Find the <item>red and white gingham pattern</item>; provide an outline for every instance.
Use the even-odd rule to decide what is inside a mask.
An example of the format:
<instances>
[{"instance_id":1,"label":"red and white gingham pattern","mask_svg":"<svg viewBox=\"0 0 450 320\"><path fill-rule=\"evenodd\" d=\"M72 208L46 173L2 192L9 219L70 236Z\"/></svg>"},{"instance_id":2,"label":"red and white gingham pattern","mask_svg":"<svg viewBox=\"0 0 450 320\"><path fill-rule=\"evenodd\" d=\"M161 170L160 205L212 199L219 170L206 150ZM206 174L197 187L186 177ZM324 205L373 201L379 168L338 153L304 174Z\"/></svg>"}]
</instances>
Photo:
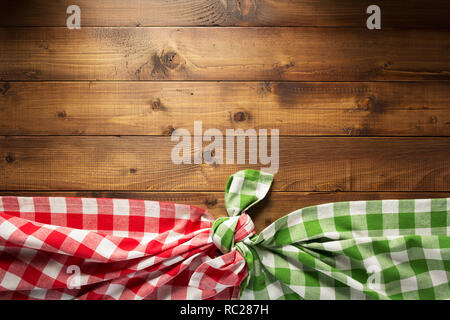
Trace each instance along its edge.
<instances>
[{"instance_id":1,"label":"red and white gingham pattern","mask_svg":"<svg viewBox=\"0 0 450 320\"><path fill-rule=\"evenodd\" d=\"M219 299L233 299L238 297L239 285L248 273L244 258L235 250L223 256L215 257L216 248L210 237L213 218L204 210L192 206L160 202L138 200L49 197L0 197L0 299ZM74 288L72 267L79 268L79 288Z\"/></svg>"},{"instance_id":2,"label":"red and white gingham pattern","mask_svg":"<svg viewBox=\"0 0 450 320\"><path fill-rule=\"evenodd\" d=\"M249 216L244 211L239 217L239 219L235 230L234 237L234 241L236 242L241 241L246 238L255 235L255 227L253 222Z\"/></svg>"}]
</instances>

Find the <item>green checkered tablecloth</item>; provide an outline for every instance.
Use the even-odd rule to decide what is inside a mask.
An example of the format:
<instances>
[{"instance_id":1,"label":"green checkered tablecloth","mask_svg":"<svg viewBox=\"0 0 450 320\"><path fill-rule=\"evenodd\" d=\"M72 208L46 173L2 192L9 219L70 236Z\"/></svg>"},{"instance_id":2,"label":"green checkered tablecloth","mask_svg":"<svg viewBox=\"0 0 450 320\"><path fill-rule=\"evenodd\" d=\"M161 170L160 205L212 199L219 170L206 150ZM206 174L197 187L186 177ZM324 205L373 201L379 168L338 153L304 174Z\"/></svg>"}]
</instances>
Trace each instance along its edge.
<instances>
[{"instance_id":1,"label":"green checkered tablecloth","mask_svg":"<svg viewBox=\"0 0 450 320\"><path fill-rule=\"evenodd\" d=\"M246 259L248 267L248 275L241 285L241 299L450 299L450 198L433 199L360 201L331 203L299 209L277 220L258 235L253 235L235 243L232 239L236 220L230 220L229 230L223 227L218 237L223 237L225 250L230 250L235 247ZM229 217L235 217L247 210L267 194L273 179L273 175L253 170L243 170L230 177L226 189L225 201Z\"/></svg>"}]
</instances>

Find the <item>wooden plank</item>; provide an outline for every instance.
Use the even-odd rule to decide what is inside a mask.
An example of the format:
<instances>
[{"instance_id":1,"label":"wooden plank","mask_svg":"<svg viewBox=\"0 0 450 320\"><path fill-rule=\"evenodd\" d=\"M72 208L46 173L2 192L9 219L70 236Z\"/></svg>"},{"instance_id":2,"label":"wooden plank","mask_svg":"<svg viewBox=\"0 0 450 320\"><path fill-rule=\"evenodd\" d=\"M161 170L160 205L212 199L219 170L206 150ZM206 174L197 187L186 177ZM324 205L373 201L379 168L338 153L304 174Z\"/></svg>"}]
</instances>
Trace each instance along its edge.
<instances>
[{"instance_id":1,"label":"wooden plank","mask_svg":"<svg viewBox=\"0 0 450 320\"><path fill-rule=\"evenodd\" d=\"M281 135L338 135L371 136L387 135L392 136L450 136L450 83L446 82L341 83L255 82L140 82L0 82L0 135L166 135L174 128L185 128L192 132L194 121L201 120L205 128L218 128L224 132L228 128L278 128Z\"/></svg>"},{"instance_id":2,"label":"wooden plank","mask_svg":"<svg viewBox=\"0 0 450 320\"><path fill-rule=\"evenodd\" d=\"M0 80L224 80L350 81L381 80L450 80L450 60L448 55L450 44L450 30L378 30L374 32L362 29L340 28L83 28L79 30L69 30L65 28L1 28L0 33Z\"/></svg>"},{"instance_id":3,"label":"wooden plank","mask_svg":"<svg viewBox=\"0 0 450 320\"><path fill-rule=\"evenodd\" d=\"M146 1L136 0L123 1L119 0L105 0L99 1L77 0L76 4L81 8L81 18L82 26L210 26L218 25L223 26L344 26L365 27L367 7L373 4L377 4L381 7L383 28L396 27L450 27L448 16L450 9L449 2L444 0L434 0L430 1L416 0L403 1L399 0L380 1L358 0L337 1L333 0L223 0L179 0L175 1L159 0ZM2 1L2 10L0 10L0 26L66 26L66 8L75 2L67 0L54 1L46 0L16 0L14 1Z\"/></svg>"},{"instance_id":4,"label":"wooden plank","mask_svg":"<svg viewBox=\"0 0 450 320\"><path fill-rule=\"evenodd\" d=\"M106 136L102 137L54 136L42 137L30 136L26 137L1 137L0 142L0 190L114 190L143 191L147 190L170 191L222 191L229 175L241 169L250 168L260 169L270 165L261 165L259 157L256 164L248 164L248 156L244 164L215 165L201 164L173 164L170 153L177 142L172 142L170 137L139 136L117 137ZM273 191L295 191L450 191L450 138L391 138L281 137L279 143L279 171L276 177ZM272 153L269 146L268 154L275 155L270 163L275 164L276 153ZM190 153L198 155L203 151L197 148ZM221 152L217 151L214 157L221 158ZM256 154L256 149L250 147L252 153Z\"/></svg>"},{"instance_id":5,"label":"wooden plank","mask_svg":"<svg viewBox=\"0 0 450 320\"><path fill-rule=\"evenodd\" d=\"M309 206L333 202L346 201L369 200L396 199L408 199L441 198L450 197L450 193L396 192L269 192L266 198L250 210L248 212L251 216L255 224L256 230L260 231L277 219L293 211ZM138 199L179 203L193 205L204 209L210 213L215 217L225 216L226 212L224 204L224 192L110 192L63 192L59 191L47 192L28 192L18 191L10 192L0 192L0 195L9 196L53 196L109 198Z\"/></svg>"}]
</instances>

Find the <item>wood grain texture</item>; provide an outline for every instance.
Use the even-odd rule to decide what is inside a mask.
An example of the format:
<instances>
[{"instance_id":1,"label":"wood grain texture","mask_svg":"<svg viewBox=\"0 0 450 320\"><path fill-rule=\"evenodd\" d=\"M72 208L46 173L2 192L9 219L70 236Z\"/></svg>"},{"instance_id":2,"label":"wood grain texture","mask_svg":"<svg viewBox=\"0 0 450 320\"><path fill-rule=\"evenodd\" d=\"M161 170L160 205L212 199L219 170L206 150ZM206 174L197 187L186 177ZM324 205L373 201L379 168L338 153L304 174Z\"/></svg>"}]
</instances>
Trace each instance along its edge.
<instances>
[{"instance_id":1,"label":"wood grain texture","mask_svg":"<svg viewBox=\"0 0 450 320\"><path fill-rule=\"evenodd\" d=\"M343 28L83 28L79 30L69 30L65 28L1 28L0 33L0 80L241 80L339 81L390 80L450 80L450 61L449 56L450 40L450 30L380 30L373 32L366 30Z\"/></svg>"},{"instance_id":2,"label":"wood grain texture","mask_svg":"<svg viewBox=\"0 0 450 320\"><path fill-rule=\"evenodd\" d=\"M174 1L160 0L139 0L104 0L100 1L84 0L77 0L76 4L81 8L82 26L213 26L217 25L224 26L351 26L365 28L365 22L368 16L365 11L369 5L378 4L382 9L382 28L397 27L407 28L414 27L450 27L450 22L448 16L450 9L449 1L443 0L410 0L406 2L401 0L378 1L360 0L347 0L343 1L329 0L181 0ZM67 0L54 1L48 0L20 0L8 1L4 0L0 12L0 26L66 26L66 8L75 2Z\"/></svg>"},{"instance_id":3,"label":"wood grain texture","mask_svg":"<svg viewBox=\"0 0 450 320\"><path fill-rule=\"evenodd\" d=\"M246 168L262 168L260 164L248 164L222 165L193 164L175 165L171 160L171 151L176 142L171 142L169 137L145 137L141 136L117 137L66 137L60 136L32 137L4 137L0 139L0 190L109 190L208 191L222 191L229 175ZM300 191L450 191L450 138L335 138L281 137L280 141L279 164L280 170L276 176L273 191ZM191 152L197 154L202 151L197 149ZM220 158L220 154L216 151L216 157Z\"/></svg>"},{"instance_id":4,"label":"wood grain texture","mask_svg":"<svg viewBox=\"0 0 450 320\"><path fill-rule=\"evenodd\" d=\"M416 136L450 136L450 82L338 83L253 82L141 82L0 82L0 135L166 135L176 128L185 128L192 132L194 121L202 121L204 128L217 128L224 132L228 128L278 128L281 135Z\"/></svg>"},{"instance_id":5,"label":"wood grain texture","mask_svg":"<svg viewBox=\"0 0 450 320\"><path fill-rule=\"evenodd\" d=\"M229 128L278 128L280 132L280 168L269 196L250 211L259 231L278 218L299 208L330 202L355 200L450 197L450 137L450 71L450 2L442 0L425 1L313 0L133 0L71 1L30 0L0 1L0 191L2 195L39 195L129 198L185 203L205 208L217 217L225 215L222 191L230 174L245 168L259 169L261 165L242 165L173 164L170 158L173 145L169 136L175 129L184 128L193 133L193 121L201 120L204 128L216 128L223 131ZM383 30L366 30L366 8L372 4L381 5ZM80 5L82 13L82 30L66 29L66 7L72 4Z\"/></svg>"},{"instance_id":6,"label":"wood grain texture","mask_svg":"<svg viewBox=\"0 0 450 320\"><path fill-rule=\"evenodd\" d=\"M372 200L395 199L407 199L440 198L450 197L450 192L442 193L436 192L432 193L410 192L269 192L265 199L260 203L251 208L248 212L254 221L257 232L261 231L267 226L276 220L289 213L302 208L310 206L333 202L345 201ZM215 217L225 216L226 212L224 204L224 192L67 192L56 191L50 192L46 191L42 192L29 192L17 191L15 192L0 192L0 195L27 196L52 196L108 198L137 199L170 202L196 206L204 209Z\"/></svg>"}]
</instances>

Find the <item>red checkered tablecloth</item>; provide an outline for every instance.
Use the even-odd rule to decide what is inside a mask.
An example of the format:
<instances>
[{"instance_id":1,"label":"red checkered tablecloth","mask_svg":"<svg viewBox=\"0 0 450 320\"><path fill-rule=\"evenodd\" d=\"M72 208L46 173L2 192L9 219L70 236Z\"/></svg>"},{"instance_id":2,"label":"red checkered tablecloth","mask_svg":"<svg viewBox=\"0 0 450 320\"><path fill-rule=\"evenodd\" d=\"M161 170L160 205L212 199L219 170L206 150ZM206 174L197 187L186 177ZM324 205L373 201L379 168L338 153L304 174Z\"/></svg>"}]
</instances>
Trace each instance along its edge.
<instances>
[{"instance_id":1,"label":"red checkered tablecloth","mask_svg":"<svg viewBox=\"0 0 450 320\"><path fill-rule=\"evenodd\" d=\"M238 297L240 284L247 274L245 259L235 250L219 257L215 254L217 249L210 237L213 218L201 208L185 205L141 200L61 197L8 197L0 197L0 290L0 299L216 299L230 299Z\"/></svg>"}]
</instances>

